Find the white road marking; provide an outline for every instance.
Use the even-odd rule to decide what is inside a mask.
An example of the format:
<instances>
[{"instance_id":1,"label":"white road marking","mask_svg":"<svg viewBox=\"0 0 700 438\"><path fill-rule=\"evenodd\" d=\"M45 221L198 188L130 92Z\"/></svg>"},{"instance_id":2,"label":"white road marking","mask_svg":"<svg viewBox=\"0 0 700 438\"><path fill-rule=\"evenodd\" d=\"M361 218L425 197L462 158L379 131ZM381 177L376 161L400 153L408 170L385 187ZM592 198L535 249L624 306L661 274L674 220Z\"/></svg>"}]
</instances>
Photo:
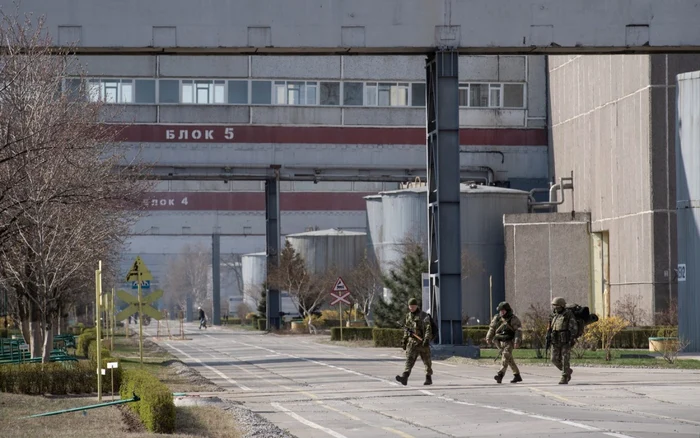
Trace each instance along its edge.
<instances>
[{"instance_id":1,"label":"white road marking","mask_svg":"<svg viewBox=\"0 0 700 438\"><path fill-rule=\"evenodd\" d=\"M238 383L216 369L204 363L199 359L193 357L181 350L175 347L168 343L164 344L177 351L183 355L199 363L212 371L228 382L233 384L237 386L241 389L245 391L250 391L251 389L243 385Z\"/></svg>"},{"instance_id":2,"label":"white road marking","mask_svg":"<svg viewBox=\"0 0 700 438\"><path fill-rule=\"evenodd\" d=\"M635 438L630 436L614 432L609 432L599 428L576 422L542 415L528 413L523 411L512 409L466 402L460 401L444 396L439 396L434 393L427 390L418 390L420 393L440 399L445 401L462 405L473 406L487 409L496 410L522 416L526 416L531 418L555 422L590 431L602 432L606 435L612 436L618 438Z\"/></svg>"},{"instance_id":3,"label":"white road marking","mask_svg":"<svg viewBox=\"0 0 700 438\"><path fill-rule=\"evenodd\" d=\"M305 425L324 432L336 438L348 438L341 434L330 429L308 420L275 402L270 404L277 409L283 412L301 423Z\"/></svg>"}]
</instances>

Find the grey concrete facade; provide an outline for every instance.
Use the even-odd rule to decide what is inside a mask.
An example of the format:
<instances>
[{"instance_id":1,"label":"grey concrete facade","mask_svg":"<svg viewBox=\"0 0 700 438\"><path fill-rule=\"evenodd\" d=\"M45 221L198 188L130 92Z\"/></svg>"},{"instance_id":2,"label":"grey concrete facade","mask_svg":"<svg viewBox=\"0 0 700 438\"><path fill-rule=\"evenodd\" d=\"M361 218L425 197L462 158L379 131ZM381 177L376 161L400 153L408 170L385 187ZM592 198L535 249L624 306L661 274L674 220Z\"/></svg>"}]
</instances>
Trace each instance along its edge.
<instances>
[{"instance_id":1,"label":"grey concrete facade","mask_svg":"<svg viewBox=\"0 0 700 438\"><path fill-rule=\"evenodd\" d=\"M523 53L544 52L553 53L631 51L648 52L652 50L663 52L700 47L700 35L694 28L700 17L697 0L675 0L672 7L653 1L578 0L565 2L554 0L287 0L281 8L278 0L212 0L204 4L187 0L151 0L147 9L140 0L125 0L118 2L86 0L26 0L21 3L22 11L48 15L47 27L58 45L76 44L81 51L111 52L116 49L146 52L217 53L376 53L383 54L428 53L439 47L453 48L462 52L498 54L507 51Z\"/></svg>"},{"instance_id":2,"label":"grey concrete facade","mask_svg":"<svg viewBox=\"0 0 700 438\"><path fill-rule=\"evenodd\" d=\"M554 170L557 176L565 176L574 171L574 197L560 206L559 211L580 211L591 212L591 233L609 233L609 273L605 279L596 277L591 286L591 294L604 290L595 283L603 282L609 287L611 310L615 312L615 303L625 295L632 295L640 298L648 315L664 311L676 294L675 264L676 260L675 159L674 151L675 125L675 74L698 68L700 55L668 55L592 56L550 56L550 88L552 111L552 133ZM591 303L600 298L592 296Z\"/></svg>"},{"instance_id":3,"label":"grey concrete facade","mask_svg":"<svg viewBox=\"0 0 700 438\"><path fill-rule=\"evenodd\" d=\"M531 311L531 306L542 306L547 312L552 298L558 296L565 297L568 303L589 304L589 286L591 281L589 224L591 216L589 213L577 213L573 216L568 213L540 213L536 214L504 214L505 272L505 287L506 299L521 316Z\"/></svg>"}]
</instances>

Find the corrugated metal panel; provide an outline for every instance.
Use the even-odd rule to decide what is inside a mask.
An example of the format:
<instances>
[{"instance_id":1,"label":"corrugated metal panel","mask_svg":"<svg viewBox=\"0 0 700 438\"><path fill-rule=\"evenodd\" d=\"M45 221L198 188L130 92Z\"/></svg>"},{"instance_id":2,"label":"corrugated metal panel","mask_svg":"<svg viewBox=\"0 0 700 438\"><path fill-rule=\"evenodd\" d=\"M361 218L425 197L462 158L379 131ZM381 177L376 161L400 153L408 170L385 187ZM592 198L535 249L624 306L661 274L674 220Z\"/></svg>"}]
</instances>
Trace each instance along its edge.
<instances>
[{"instance_id":1,"label":"corrugated metal panel","mask_svg":"<svg viewBox=\"0 0 700 438\"><path fill-rule=\"evenodd\" d=\"M367 225L367 248L369 256L375 261L382 258L381 247L380 249L379 243L383 241L383 208L382 197L378 195L365 197L366 203Z\"/></svg>"},{"instance_id":2,"label":"corrugated metal panel","mask_svg":"<svg viewBox=\"0 0 700 438\"><path fill-rule=\"evenodd\" d=\"M685 351L700 352L700 296L698 292L700 287L700 204L700 71L678 75L677 100L676 172L678 256L679 273L678 292L679 326L679 335L691 343Z\"/></svg>"},{"instance_id":3,"label":"corrugated metal panel","mask_svg":"<svg viewBox=\"0 0 700 438\"><path fill-rule=\"evenodd\" d=\"M303 257L311 271L318 273L333 269L337 270L340 274L349 272L358 264L364 254L366 246L366 233L354 232L345 232L341 230L323 230L286 236L294 249Z\"/></svg>"},{"instance_id":4,"label":"corrugated metal panel","mask_svg":"<svg viewBox=\"0 0 700 438\"><path fill-rule=\"evenodd\" d=\"M469 255L468 269L463 274L463 300L465 312L483 322L487 321L493 309L488 309L489 299L489 276L493 276L493 302L497 303L505 298L504 271L504 247L503 214L526 213L528 193L523 191L487 186L470 186L463 184L461 188L461 236L463 253ZM383 258L380 263L385 272L401 261L403 248L407 238L419 243L426 251L428 236L426 187L416 187L403 190L384 192L380 193L382 200L383 221L381 239L371 236L376 251L381 251ZM369 230L371 234L376 227L370 226Z\"/></svg>"},{"instance_id":5,"label":"corrugated metal panel","mask_svg":"<svg viewBox=\"0 0 700 438\"><path fill-rule=\"evenodd\" d=\"M241 257L244 295L244 301L252 307L258 297L262 285L266 279L267 275L267 260L265 251L257 253L245 254Z\"/></svg>"}]
</instances>

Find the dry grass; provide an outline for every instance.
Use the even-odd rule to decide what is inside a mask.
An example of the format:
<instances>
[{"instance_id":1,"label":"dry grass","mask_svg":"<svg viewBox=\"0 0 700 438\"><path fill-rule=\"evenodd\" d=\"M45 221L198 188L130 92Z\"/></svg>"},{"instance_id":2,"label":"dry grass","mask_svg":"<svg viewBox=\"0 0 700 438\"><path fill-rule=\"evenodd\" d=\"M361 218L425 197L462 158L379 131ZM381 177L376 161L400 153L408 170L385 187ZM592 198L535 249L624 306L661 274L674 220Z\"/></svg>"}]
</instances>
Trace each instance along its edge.
<instances>
[{"instance_id":1,"label":"dry grass","mask_svg":"<svg viewBox=\"0 0 700 438\"><path fill-rule=\"evenodd\" d=\"M53 398L0 393L0 423L2 427L2 436L11 437L74 438L94 437L107 438L142 438L160 436L167 436L176 438L189 436L181 434L167 435L145 433L130 433L120 411L116 406L69 413L56 416L29 419L24 417L30 415L89 405L97 403L97 397L59 397ZM110 401L108 397L102 401Z\"/></svg>"},{"instance_id":2,"label":"dry grass","mask_svg":"<svg viewBox=\"0 0 700 438\"><path fill-rule=\"evenodd\" d=\"M326 338L316 340L316 342L323 344L338 346L357 348L374 348L374 340L363 340L341 341L332 341Z\"/></svg>"},{"instance_id":3,"label":"dry grass","mask_svg":"<svg viewBox=\"0 0 700 438\"><path fill-rule=\"evenodd\" d=\"M236 422L231 414L217 407L177 407L176 430L180 433L213 438L240 438L240 434Z\"/></svg>"}]
</instances>

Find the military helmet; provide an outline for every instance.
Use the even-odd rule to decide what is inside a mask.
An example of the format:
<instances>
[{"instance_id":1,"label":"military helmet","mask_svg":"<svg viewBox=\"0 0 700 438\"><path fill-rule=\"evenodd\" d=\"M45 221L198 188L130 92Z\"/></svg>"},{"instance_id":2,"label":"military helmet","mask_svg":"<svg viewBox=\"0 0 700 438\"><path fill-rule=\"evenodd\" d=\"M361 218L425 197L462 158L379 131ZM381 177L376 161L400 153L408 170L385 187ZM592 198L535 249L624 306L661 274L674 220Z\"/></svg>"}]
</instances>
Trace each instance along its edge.
<instances>
[{"instance_id":1,"label":"military helmet","mask_svg":"<svg viewBox=\"0 0 700 438\"><path fill-rule=\"evenodd\" d=\"M416 298L412 298L408 301L408 305L418 305L418 300Z\"/></svg>"},{"instance_id":2,"label":"military helmet","mask_svg":"<svg viewBox=\"0 0 700 438\"><path fill-rule=\"evenodd\" d=\"M558 306L565 307L566 305L566 300L562 297L554 297L551 304L554 306Z\"/></svg>"},{"instance_id":3,"label":"military helmet","mask_svg":"<svg viewBox=\"0 0 700 438\"><path fill-rule=\"evenodd\" d=\"M507 312L511 312L512 310L512 309L508 302L504 301L498 304L497 309L500 313L501 310L505 310Z\"/></svg>"}]
</instances>

